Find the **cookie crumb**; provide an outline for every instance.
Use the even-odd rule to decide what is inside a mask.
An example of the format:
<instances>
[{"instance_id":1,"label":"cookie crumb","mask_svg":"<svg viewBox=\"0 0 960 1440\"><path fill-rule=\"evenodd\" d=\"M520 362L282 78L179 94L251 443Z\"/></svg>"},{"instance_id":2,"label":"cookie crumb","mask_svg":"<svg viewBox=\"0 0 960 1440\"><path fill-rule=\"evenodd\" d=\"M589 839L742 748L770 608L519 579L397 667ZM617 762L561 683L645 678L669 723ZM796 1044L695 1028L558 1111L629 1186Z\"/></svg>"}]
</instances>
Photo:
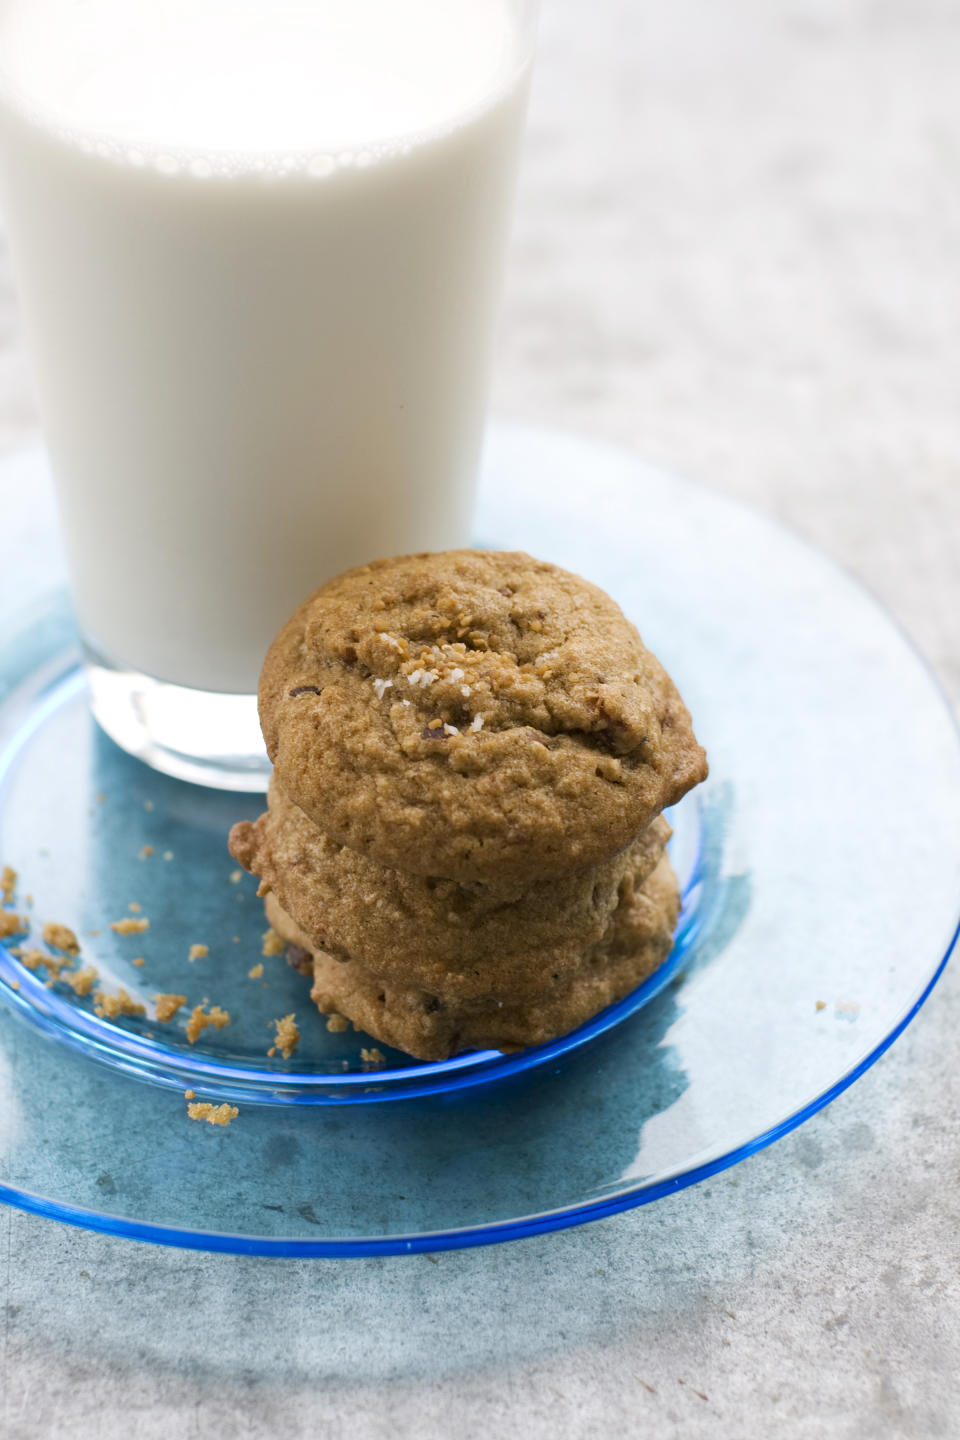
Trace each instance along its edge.
<instances>
[{"instance_id":1,"label":"cookie crumb","mask_svg":"<svg viewBox=\"0 0 960 1440\"><path fill-rule=\"evenodd\" d=\"M17 871L5 864L0 872L0 893L4 904L12 904L18 878Z\"/></svg>"},{"instance_id":2,"label":"cookie crumb","mask_svg":"<svg viewBox=\"0 0 960 1440\"><path fill-rule=\"evenodd\" d=\"M242 869L236 869L231 872L229 879L231 884L238 884L242 880L243 874Z\"/></svg>"},{"instance_id":3,"label":"cookie crumb","mask_svg":"<svg viewBox=\"0 0 960 1440\"><path fill-rule=\"evenodd\" d=\"M149 926L149 920L145 918L126 917L118 921L110 923L110 928L115 932L122 935L139 934L145 932Z\"/></svg>"},{"instance_id":4,"label":"cookie crumb","mask_svg":"<svg viewBox=\"0 0 960 1440\"><path fill-rule=\"evenodd\" d=\"M248 972L248 977L252 979L260 979L265 971L262 962L253 966Z\"/></svg>"},{"instance_id":5,"label":"cookie crumb","mask_svg":"<svg viewBox=\"0 0 960 1440\"><path fill-rule=\"evenodd\" d=\"M192 962L200 958L205 958L209 953L209 947L204 944L194 944L189 947L188 960Z\"/></svg>"},{"instance_id":6,"label":"cookie crumb","mask_svg":"<svg viewBox=\"0 0 960 1440\"><path fill-rule=\"evenodd\" d=\"M327 1017L326 1024L326 1029L332 1033L342 1033L348 1029L348 1020L338 1013L332 1013Z\"/></svg>"},{"instance_id":7,"label":"cookie crumb","mask_svg":"<svg viewBox=\"0 0 960 1440\"><path fill-rule=\"evenodd\" d=\"M18 991L20 988L20 982L17 978L13 978L8 982L11 988Z\"/></svg>"},{"instance_id":8,"label":"cookie crumb","mask_svg":"<svg viewBox=\"0 0 960 1440\"><path fill-rule=\"evenodd\" d=\"M212 1125L221 1126L227 1126L238 1114L238 1108L225 1103L215 1106L208 1102L188 1103L188 1117L193 1120L204 1120Z\"/></svg>"},{"instance_id":9,"label":"cookie crumb","mask_svg":"<svg viewBox=\"0 0 960 1440\"><path fill-rule=\"evenodd\" d=\"M138 858L142 860L150 857L155 853L153 845L146 844L140 850Z\"/></svg>"},{"instance_id":10,"label":"cookie crumb","mask_svg":"<svg viewBox=\"0 0 960 1440\"><path fill-rule=\"evenodd\" d=\"M42 937L47 945L73 955L77 955L80 950L80 945L74 932L67 926L53 922L49 922L43 926Z\"/></svg>"},{"instance_id":11,"label":"cookie crumb","mask_svg":"<svg viewBox=\"0 0 960 1440\"><path fill-rule=\"evenodd\" d=\"M160 993L155 996L156 1018L162 1022L169 1021L187 1001L187 996L169 993Z\"/></svg>"},{"instance_id":12,"label":"cookie crumb","mask_svg":"<svg viewBox=\"0 0 960 1440\"><path fill-rule=\"evenodd\" d=\"M145 965L145 959L142 957L137 957L132 960L132 966L139 968Z\"/></svg>"},{"instance_id":13,"label":"cookie crumb","mask_svg":"<svg viewBox=\"0 0 960 1440\"><path fill-rule=\"evenodd\" d=\"M297 1048L300 1040L300 1034L299 1029L295 1022L295 1015L292 1013L271 1022L276 1028L276 1042L268 1053L272 1056L278 1049L284 1059L289 1059Z\"/></svg>"},{"instance_id":14,"label":"cookie crumb","mask_svg":"<svg viewBox=\"0 0 960 1440\"><path fill-rule=\"evenodd\" d=\"M386 1062L385 1055L376 1047L371 1048L361 1048L361 1059L364 1064L374 1066L383 1066Z\"/></svg>"},{"instance_id":15,"label":"cookie crumb","mask_svg":"<svg viewBox=\"0 0 960 1440\"><path fill-rule=\"evenodd\" d=\"M141 913L143 907L137 902L131 902L128 906L129 911L135 914Z\"/></svg>"},{"instance_id":16,"label":"cookie crumb","mask_svg":"<svg viewBox=\"0 0 960 1440\"><path fill-rule=\"evenodd\" d=\"M211 1027L220 1030L230 1023L230 1014L216 1005L212 1006L209 1012L205 1012L204 1005L200 1004L194 1007L186 1029L186 1035L189 1043L193 1044L206 1028Z\"/></svg>"},{"instance_id":17,"label":"cookie crumb","mask_svg":"<svg viewBox=\"0 0 960 1440\"><path fill-rule=\"evenodd\" d=\"M818 999L815 1003L815 1010L819 1012L823 1011L828 1003Z\"/></svg>"},{"instance_id":18,"label":"cookie crumb","mask_svg":"<svg viewBox=\"0 0 960 1440\"><path fill-rule=\"evenodd\" d=\"M79 997L87 996L91 992L99 977L95 967L89 966L66 976L66 981Z\"/></svg>"},{"instance_id":19,"label":"cookie crumb","mask_svg":"<svg viewBox=\"0 0 960 1440\"><path fill-rule=\"evenodd\" d=\"M51 956L38 949L25 950L17 949L17 957L27 969L34 971L40 966L46 967L48 974L47 987L51 987L53 983L61 978L61 972L73 965L75 957L62 958Z\"/></svg>"},{"instance_id":20,"label":"cookie crumb","mask_svg":"<svg viewBox=\"0 0 960 1440\"><path fill-rule=\"evenodd\" d=\"M192 1089L187 1089L184 1093L184 1099L191 1100L195 1098L196 1092Z\"/></svg>"},{"instance_id":21,"label":"cookie crumb","mask_svg":"<svg viewBox=\"0 0 960 1440\"><path fill-rule=\"evenodd\" d=\"M28 925L27 917L21 917L9 911L0 910L0 939L5 939L26 932Z\"/></svg>"},{"instance_id":22,"label":"cookie crumb","mask_svg":"<svg viewBox=\"0 0 960 1440\"><path fill-rule=\"evenodd\" d=\"M115 995L102 991L97 992L94 1001L95 1013L101 1017L105 1017L112 1020L122 1016L141 1016L147 1013L144 1005L136 1001L120 986Z\"/></svg>"},{"instance_id":23,"label":"cookie crumb","mask_svg":"<svg viewBox=\"0 0 960 1440\"><path fill-rule=\"evenodd\" d=\"M274 929L270 928L262 935L262 954L268 957L277 956L283 954L286 943Z\"/></svg>"},{"instance_id":24,"label":"cookie crumb","mask_svg":"<svg viewBox=\"0 0 960 1440\"><path fill-rule=\"evenodd\" d=\"M171 850L163 851L162 859L165 861L172 861L174 858L174 854Z\"/></svg>"}]
</instances>

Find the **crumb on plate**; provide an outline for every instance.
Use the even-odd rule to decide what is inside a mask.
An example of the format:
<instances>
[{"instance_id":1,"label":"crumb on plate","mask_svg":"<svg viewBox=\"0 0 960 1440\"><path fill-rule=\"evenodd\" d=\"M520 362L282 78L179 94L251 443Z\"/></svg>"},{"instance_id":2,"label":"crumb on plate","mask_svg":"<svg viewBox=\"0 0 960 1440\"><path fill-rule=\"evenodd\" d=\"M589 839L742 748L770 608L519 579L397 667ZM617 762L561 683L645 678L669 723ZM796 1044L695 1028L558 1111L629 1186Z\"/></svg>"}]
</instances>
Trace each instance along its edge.
<instances>
[{"instance_id":1,"label":"crumb on plate","mask_svg":"<svg viewBox=\"0 0 960 1440\"><path fill-rule=\"evenodd\" d=\"M283 1059L289 1059L297 1048L300 1040L300 1033L295 1021L295 1015L292 1013L272 1021L276 1031L275 1044L268 1050L268 1055L272 1057L279 1051Z\"/></svg>"},{"instance_id":2,"label":"crumb on plate","mask_svg":"<svg viewBox=\"0 0 960 1440\"><path fill-rule=\"evenodd\" d=\"M259 979L263 976L264 968L262 961L253 966L248 972L248 977L252 979Z\"/></svg>"},{"instance_id":3,"label":"crumb on plate","mask_svg":"<svg viewBox=\"0 0 960 1440\"><path fill-rule=\"evenodd\" d=\"M115 995L102 991L98 991L94 999L94 1008L97 1015L111 1020L123 1016L141 1016L146 1014L146 1007L135 1000L120 986Z\"/></svg>"},{"instance_id":4,"label":"crumb on plate","mask_svg":"<svg viewBox=\"0 0 960 1440\"><path fill-rule=\"evenodd\" d=\"M262 954L268 957L277 956L283 954L286 943L274 929L270 928L262 935Z\"/></svg>"},{"instance_id":5,"label":"crumb on plate","mask_svg":"<svg viewBox=\"0 0 960 1440\"><path fill-rule=\"evenodd\" d=\"M155 853L153 845L145 844L140 850L138 858L142 860L150 857Z\"/></svg>"},{"instance_id":6,"label":"crumb on plate","mask_svg":"<svg viewBox=\"0 0 960 1440\"><path fill-rule=\"evenodd\" d=\"M193 1120L204 1120L212 1125L221 1126L227 1126L239 1113L238 1108L225 1103L215 1106L208 1102L188 1103L188 1117Z\"/></svg>"},{"instance_id":7,"label":"crumb on plate","mask_svg":"<svg viewBox=\"0 0 960 1440\"><path fill-rule=\"evenodd\" d=\"M209 947L205 944L192 944L189 949L188 960L192 962L200 958L205 958L209 953Z\"/></svg>"},{"instance_id":8,"label":"crumb on plate","mask_svg":"<svg viewBox=\"0 0 960 1440\"><path fill-rule=\"evenodd\" d=\"M47 945L73 955L79 954L80 945L74 932L70 927L54 922L49 922L43 926L42 937Z\"/></svg>"},{"instance_id":9,"label":"crumb on plate","mask_svg":"<svg viewBox=\"0 0 960 1440\"><path fill-rule=\"evenodd\" d=\"M4 865L0 871L0 894L5 904L12 904L18 876L16 871L8 865Z\"/></svg>"},{"instance_id":10,"label":"crumb on plate","mask_svg":"<svg viewBox=\"0 0 960 1440\"><path fill-rule=\"evenodd\" d=\"M58 980L62 970L69 968L74 963L74 957L62 958L48 955L43 951L37 948L27 949L18 948L16 954L21 963L30 971L34 971L40 966L46 967L48 974L48 983Z\"/></svg>"},{"instance_id":11,"label":"crumb on plate","mask_svg":"<svg viewBox=\"0 0 960 1440\"><path fill-rule=\"evenodd\" d=\"M138 918L130 916L111 923L110 928L115 932L122 935L139 934L145 932L149 926L149 921L146 917Z\"/></svg>"},{"instance_id":12,"label":"crumb on plate","mask_svg":"<svg viewBox=\"0 0 960 1440\"><path fill-rule=\"evenodd\" d=\"M361 1048L361 1060L365 1065L378 1066L383 1066L386 1062L386 1058L377 1046L372 1048Z\"/></svg>"},{"instance_id":13,"label":"crumb on plate","mask_svg":"<svg viewBox=\"0 0 960 1440\"><path fill-rule=\"evenodd\" d=\"M171 1020L182 1006L187 1003L187 996L169 993L159 993L155 997L156 1016L159 1022L165 1022Z\"/></svg>"},{"instance_id":14,"label":"crumb on plate","mask_svg":"<svg viewBox=\"0 0 960 1440\"><path fill-rule=\"evenodd\" d=\"M186 1029L186 1035L189 1043L193 1044L206 1028L211 1027L218 1029L222 1029L230 1023L230 1014L216 1005L212 1006L209 1012L205 1012L204 1003L194 1007Z\"/></svg>"},{"instance_id":15,"label":"crumb on plate","mask_svg":"<svg viewBox=\"0 0 960 1440\"><path fill-rule=\"evenodd\" d=\"M8 938L26 932L28 925L27 917L21 917L9 911L0 910L0 939Z\"/></svg>"},{"instance_id":16,"label":"crumb on plate","mask_svg":"<svg viewBox=\"0 0 960 1440\"><path fill-rule=\"evenodd\" d=\"M78 996L87 996L91 991L99 978L97 968L89 966L66 975L66 981L72 988Z\"/></svg>"},{"instance_id":17,"label":"crumb on plate","mask_svg":"<svg viewBox=\"0 0 960 1440\"><path fill-rule=\"evenodd\" d=\"M349 1027L349 1023L346 1018L335 1012L328 1015L326 1022L326 1029L332 1033L341 1033L346 1031Z\"/></svg>"}]
</instances>

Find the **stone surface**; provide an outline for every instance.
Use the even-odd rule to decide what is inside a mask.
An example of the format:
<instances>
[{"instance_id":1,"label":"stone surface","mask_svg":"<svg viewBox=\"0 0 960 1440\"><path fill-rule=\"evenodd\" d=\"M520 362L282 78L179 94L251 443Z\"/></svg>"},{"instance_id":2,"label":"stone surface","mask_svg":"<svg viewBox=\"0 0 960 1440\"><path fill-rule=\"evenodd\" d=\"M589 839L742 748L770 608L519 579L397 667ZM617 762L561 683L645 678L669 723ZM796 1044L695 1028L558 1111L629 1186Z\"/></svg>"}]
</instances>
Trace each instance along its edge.
<instances>
[{"instance_id":1,"label":"stone surface","mask_svg":"<svg viewBox=\"0 0 960 1440\"><path fill-rule=\"evenodd\" d=\"M791 1440L924 1440L960 1431L960 1074L954 1056L960 1020L960 973L953 967L903 1039L868 1075L797 1133L713 1181L642 1210L552 1237L436 1257L340 1262L276 1262L165 1251L86 1233L10 1210L0 1211L0 1432L4 1440L46 1437L291 1436L605 1436L614 1431L701 1440L775 1434ZM955 338L960 330L960 113L956 101L960 14L949 0L733 0L721 7L704 0L552 0L546 9L496 389L499 410L628 442L657 460L780 515L866 580L928 654L955 702L960 699L960 417ZM13 446L37 434L5 263L0 256L0 445Z\"/></svg>"}]
</instances>

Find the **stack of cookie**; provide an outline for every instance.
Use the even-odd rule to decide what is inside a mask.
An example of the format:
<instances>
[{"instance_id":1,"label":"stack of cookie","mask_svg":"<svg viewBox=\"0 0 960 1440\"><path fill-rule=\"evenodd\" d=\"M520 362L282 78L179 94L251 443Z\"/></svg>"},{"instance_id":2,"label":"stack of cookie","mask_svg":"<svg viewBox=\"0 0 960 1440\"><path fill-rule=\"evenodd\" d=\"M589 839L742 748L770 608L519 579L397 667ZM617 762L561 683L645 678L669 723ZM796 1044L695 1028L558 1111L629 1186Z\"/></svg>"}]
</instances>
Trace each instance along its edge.
<instances>
[{"instance_id":1,"label":"stack of cookie","mask_svg":"<svg viewBox=\"0 0 960 1440\"><path fill-rule=\"evenodd\" d=\"M613 601L593 584L524 554L458 551L380 561L332 579L303 604L273 641L260 680L260 719L274 770L266 814L231 831L230 853L257 876L271 926L310 955L313 998L323 1013L345 1016L377 1039L424 1059L441 1059L468 1048L521 1048L565 1033L634 988L669 954L679 906L677 883L664 852L670 829L660 812L706 776L706 760L673 682Z\"/></svg>"}]
</instances>

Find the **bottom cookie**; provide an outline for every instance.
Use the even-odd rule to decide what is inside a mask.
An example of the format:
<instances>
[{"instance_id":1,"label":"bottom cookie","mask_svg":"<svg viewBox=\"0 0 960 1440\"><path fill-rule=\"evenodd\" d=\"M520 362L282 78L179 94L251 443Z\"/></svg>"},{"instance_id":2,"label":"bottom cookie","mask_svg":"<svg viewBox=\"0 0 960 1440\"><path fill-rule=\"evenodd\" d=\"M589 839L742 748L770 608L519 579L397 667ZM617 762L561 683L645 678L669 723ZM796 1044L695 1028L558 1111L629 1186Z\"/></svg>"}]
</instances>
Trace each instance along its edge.
<instances>
[{"instance_id":1,"label":"bottom cookie","mask_svg":"<svg viewBox=\"0 0 960 1440\"><path fill-rule=\"evenodd\" d=\"M340 1014L378 1040L426 1061L443 1060L463 1051L488 1048L509 1051L543 1043L575 1029L610 1004L620 1000L658 968L670 952L679 911L679 888L668 860L664 857L641 885L625 878L621 885L618 906L602 939L587 950L578 969L542 990L518 1000L507 993L473 1002L447 998L373 973L354 960L336 958L316 948L271 892L264 903L270 924L284 939L312 954L313 980L311 996L323 1014Z\"/></svg>"}]
</instances>

